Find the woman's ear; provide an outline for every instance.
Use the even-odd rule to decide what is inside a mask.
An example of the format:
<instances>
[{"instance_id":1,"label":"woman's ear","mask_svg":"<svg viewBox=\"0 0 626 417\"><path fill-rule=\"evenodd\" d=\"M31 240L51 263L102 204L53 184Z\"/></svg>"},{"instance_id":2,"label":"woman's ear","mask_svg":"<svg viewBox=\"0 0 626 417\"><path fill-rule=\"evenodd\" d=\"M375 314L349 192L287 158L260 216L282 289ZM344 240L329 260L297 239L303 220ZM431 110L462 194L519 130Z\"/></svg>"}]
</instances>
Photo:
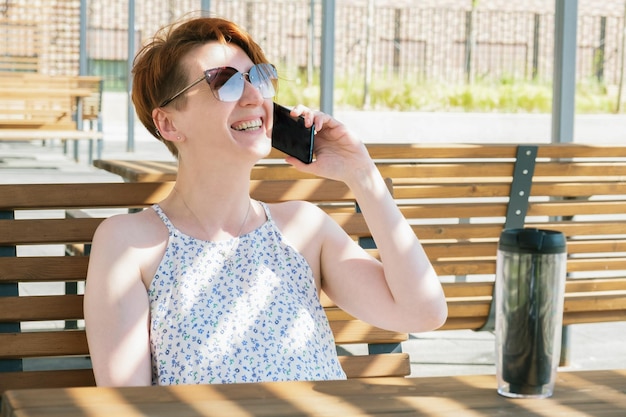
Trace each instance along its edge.
<instances>
[{"instance_id":1,"label":"woman's ear","mask_svg":"<svg viewBox=\"0 0 626 417\"><path fill-rule=\"evenodd\" d=\"M155 108L152 113L152 118L157 130L156 134L164 140L173 141L179 141L180 135L170 117L168 113L161 108Z\"/></svg>"}]
</instances>

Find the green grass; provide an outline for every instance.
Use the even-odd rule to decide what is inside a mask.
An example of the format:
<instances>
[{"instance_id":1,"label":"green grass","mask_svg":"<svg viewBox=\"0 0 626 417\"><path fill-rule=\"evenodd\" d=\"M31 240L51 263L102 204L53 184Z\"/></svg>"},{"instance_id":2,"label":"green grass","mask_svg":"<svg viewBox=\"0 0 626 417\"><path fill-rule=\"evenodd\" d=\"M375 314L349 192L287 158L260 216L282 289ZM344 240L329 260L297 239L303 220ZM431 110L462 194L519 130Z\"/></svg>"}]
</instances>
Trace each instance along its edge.
<instances>
[{"instance_id":1,"label":"green grass","mask_svg":"<svg viewBox=\"0 0 626 417\"><path fill-rule=\"evenodd\" d=\"M376 110L421 111L440 111L528 113L550 113L552 108L552 86L546 83L538 83L504 79L494 83L482 80L469 84L451 84L431 82L407 82L400 80L376 80L370 86L370 105L367 109ZM617 88L610 89L597 82L582 82L577 86L575 107L577 113L615 113L617 99ZM307 87L300 78L281 80L277 101L287 104L302 103L313 108L319 108L319 79ZM363 109L364 83L362 79L335 80L334 104L336 109ZM624 104L620 113L626 113Z\"/></svg>"}]
</instances>

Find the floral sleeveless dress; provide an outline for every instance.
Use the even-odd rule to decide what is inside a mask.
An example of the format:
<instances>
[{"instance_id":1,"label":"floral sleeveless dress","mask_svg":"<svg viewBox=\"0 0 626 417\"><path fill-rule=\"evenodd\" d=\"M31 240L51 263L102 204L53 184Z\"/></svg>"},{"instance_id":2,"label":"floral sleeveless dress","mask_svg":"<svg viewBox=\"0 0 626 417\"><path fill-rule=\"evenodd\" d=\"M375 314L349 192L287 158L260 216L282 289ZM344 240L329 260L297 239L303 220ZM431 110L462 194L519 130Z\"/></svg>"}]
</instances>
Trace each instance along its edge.
<instances>
[{"instance_id":1,"label":"floral sleeveless dress","mask_svg":"<svg viewBox=\"0 0 626 417\"><path fill-rule=\"evenodd\" d=\"M231 240L214 242L196 239L182 233L173 225L158 204L152 207L169 230L169 239L165 253L148 291L150 306L150 337L153 383L160 385L213 383L237 383L269 381L346 379L338 360L333 335L317 294L317 289L308 263L284 238L272 219L267 205L261 202L268 220L256 230Z\"/></svg>"}]
</instances>

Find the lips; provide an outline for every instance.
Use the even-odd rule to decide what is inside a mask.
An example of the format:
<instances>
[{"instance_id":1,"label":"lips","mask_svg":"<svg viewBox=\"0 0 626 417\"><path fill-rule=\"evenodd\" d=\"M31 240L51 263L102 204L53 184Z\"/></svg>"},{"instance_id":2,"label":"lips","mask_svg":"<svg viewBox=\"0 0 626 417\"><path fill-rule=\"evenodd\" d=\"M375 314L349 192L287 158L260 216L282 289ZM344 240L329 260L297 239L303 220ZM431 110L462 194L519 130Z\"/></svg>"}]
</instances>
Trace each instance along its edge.
<instances>
[{"instance_id":1,"label":"lips","mask_svg":"<svg viewBox=\"0 0 626 417\"><path fill-rule=\"evenodd\" d=\"M261 127L262 126L262 122L259 118L255 120L246 121L244 122L235 124L231 126L234 130L238 131L242 131L255 130Z\"/></svg>"}]
</instances>

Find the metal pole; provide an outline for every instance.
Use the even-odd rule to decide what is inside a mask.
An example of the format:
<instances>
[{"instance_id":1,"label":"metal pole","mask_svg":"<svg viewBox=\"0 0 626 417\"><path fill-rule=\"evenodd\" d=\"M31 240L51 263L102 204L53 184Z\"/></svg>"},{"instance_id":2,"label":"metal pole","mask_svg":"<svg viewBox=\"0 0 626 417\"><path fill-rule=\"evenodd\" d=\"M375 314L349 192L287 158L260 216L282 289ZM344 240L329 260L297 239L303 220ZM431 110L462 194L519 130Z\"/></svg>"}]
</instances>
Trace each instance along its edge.
<instances>
[{"instance_id":1,"label":"metal pole","mask_svg":"<svg viewBox=\"0 0 626 417\"><path fill-rule=\"evenodd\" d=\"M623 91L624 77L624 70L626 62L626 25L622 26L621 39L621 54L619 76L617 101L615 109L615 113L619 113L621 108L621 104ZM623 16L623 21L626 22L626 1L624 5Z\"/></svg>"},{"instance_id":2,"label":"metal pole","mask_svg":"<svg viewBox=\"0 0 626 417\"><path fill-rule=\"evenodd\" d=\"M314 66L315 39L315 0L310 0L310 4L309 19L308 25L309 47L307 63L307 86L311 86L313 84Z\"/></svg>"},{"instance_id":3,"label":"metal pole","mask_svg":"<svg viewBox=\"0 0 626 417\"><path fill-rule=\"evenodd\" d=\"M362 105L364 109L369 109L371 103L370 90L370 86L372 78L373 64L373 48L374 24L375 20L374 15L374 0L368 0L366 35L366 44L365 69L363 100Z\"/></svg>"},{"instance_id":4,"label":"metal pole","mask_svg":"<svg viewBox=\"0 0 626 417\"><path fill-rule=\"evenodd\" d=\"M87 0L80 0L79 17L79 67L78 71L79 75L87 75ZM76 118L76 125L79 130L83 130L83 107L82 105L83 99L79 98L77 101ZM79 156L79 141L73 141L73 150L74 160L78 162ZM93 145L91 139L89 142L89 156L91 159Z\"/></svg>"},{"instance_id":5,"label":"metal pole","mask_svg":"<svg viewBox=\"0 0 626 417\"><path fill-rule=\"evenodd\" d=\"M553 90L552 133L551 139L553 143L566 142L573 142L574 133L575 94L576 72L576 43L577 21L577 0L555 0L555 29Z\"/></svg>"},{"instance_id":6,"label":"metal pole","mask_svg":"<svg viewBox=\"0 0 626 417\"><path fill-rule=\"evenodd\" d=\"M320 90L320 109L324 112L331 115L333 114L333 105L334 99L333 95L334 89L334 39L335 19L334 0L322 0L322 14L323 18L322 25L321 59Z\"/></svg>"},{"instance_id":7,"label":"metal pole","mask_svg":"<svg viewBox=\"0 0 626 417\"><path fill-rule=\"evenodd\" d=\"M576 64L577 0L555 0L555 28L553 94L552 133L552 143L574 142L574 129ZM562 331L560 365L565 367L569 362L569 326L563 326Z\"/></svg>"},{"instance_id":8,"label":"metal pole","mask_svg":"<svg viewBox=\"0 0 626 417\"><path fill-rule=\"evenodd\" d=\"M210 8L211 2L210 0L201 0L201 7L202 15L204 16L208 16L210 12Z\"/></svg>"},{"instance_id":9,"label":"metal pole","mask_svg":"<svg viewBox=\"0 0 626 417\"><path fill-rule=\"evenodd\" d=\"M135 148L134 137L134 108L131 97L132 91L132 72L135 47L135 0L129 0L128 5L128 46L127 69L127 152L134 152Z\"/></svg>"},{"instance_id":10,"label":"metal pole","mask_svg":"<svg viewBox=\"0 0 626 417\"><path fill-rule=\"evenodd\" d=\"M80 5L79 42L79 75L88 75L87 48L87 0L81 0Z\"/></svg>"}]
</instances>

